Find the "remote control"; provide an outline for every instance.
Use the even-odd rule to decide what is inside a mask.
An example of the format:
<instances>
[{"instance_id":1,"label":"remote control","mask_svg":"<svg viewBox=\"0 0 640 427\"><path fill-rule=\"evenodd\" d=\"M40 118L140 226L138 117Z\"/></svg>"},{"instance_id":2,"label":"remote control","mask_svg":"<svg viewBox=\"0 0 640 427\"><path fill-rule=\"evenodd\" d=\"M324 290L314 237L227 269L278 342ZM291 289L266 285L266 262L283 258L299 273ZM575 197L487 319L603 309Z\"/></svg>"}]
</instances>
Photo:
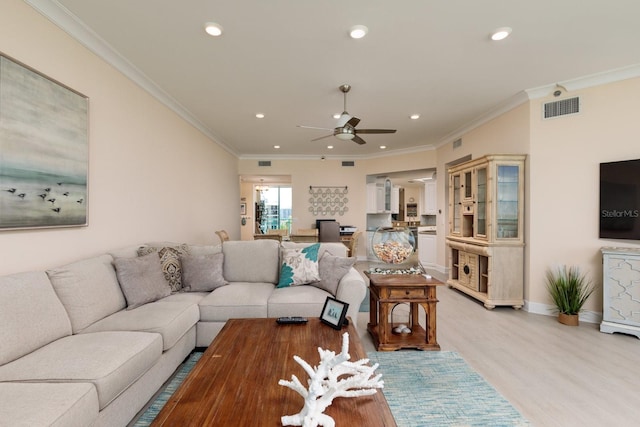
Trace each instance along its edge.
<instances>
[{"instance_id":1,"label":"remote control","mask_svg":"<svg viewBox=\"0 0 640 427\"><path fill-rule=\"evenodd\" d=\"M280 317L276 319L277 323L280 324L303 324L308 322L308 319L304 317L295 316L293 317Z\"/></svg>"}]
</instances>

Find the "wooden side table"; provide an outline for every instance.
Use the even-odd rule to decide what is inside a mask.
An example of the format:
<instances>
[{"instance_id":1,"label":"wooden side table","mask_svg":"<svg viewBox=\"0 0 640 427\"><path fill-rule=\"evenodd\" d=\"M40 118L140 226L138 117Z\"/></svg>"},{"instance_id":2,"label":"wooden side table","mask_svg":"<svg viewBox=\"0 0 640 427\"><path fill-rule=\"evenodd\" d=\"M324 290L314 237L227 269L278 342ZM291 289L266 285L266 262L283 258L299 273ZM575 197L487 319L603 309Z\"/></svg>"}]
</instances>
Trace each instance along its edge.
<instances>
[{"instance_id":1,"label":"wooden side table","mask_svg":"<svg viewBox=\"0 0 640 427\"><path fill-rule=\"evenodd\" d=\"M435 279L416 274L373 274L365 273L370 280L370 321L367 328L372 337L377 350L381 351L396 350L404 348L414 348L422 350L441 350L436 338L436 305L438 301L436 295L436 287L444 284ZM397 326L390 321L389 316L393 307L400 303L408 303L410 307L410 321L412 325L412 333L402 334L393 333L393 329ZM426 330L419 325L418 318L418 309L419 305L424 309L426 316Z\"/></svg>"}]
</instances>

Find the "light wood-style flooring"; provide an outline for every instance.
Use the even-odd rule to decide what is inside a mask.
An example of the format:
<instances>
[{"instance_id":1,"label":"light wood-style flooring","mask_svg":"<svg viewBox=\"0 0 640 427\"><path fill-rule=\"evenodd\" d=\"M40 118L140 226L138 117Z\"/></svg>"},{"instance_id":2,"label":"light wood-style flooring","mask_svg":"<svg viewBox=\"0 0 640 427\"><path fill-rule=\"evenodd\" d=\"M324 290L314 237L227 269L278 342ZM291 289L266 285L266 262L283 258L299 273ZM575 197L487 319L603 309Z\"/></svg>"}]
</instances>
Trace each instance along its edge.
<instances>
[{"instance_id":1,"label":"light wood-style flooring","mask_svg":"<svg viewBox=\"0 0 640 427\"><path fill-rule=\"evenodd\" d=\"M437 339L443 351L456 351L481 375L506 398L535 426L617 426L640 426L640 339L630 335L600 333L599 325L582 322L577 328L558 324L556 317L533 314L507 307L499 307L490 311L474 300L453 289L443 286L438 288ZM366 329L370 313L360 313L358 319L358 331L367 351L373 351L373 345ZM356 267L360 270L368 268L368 263L359 262Z\"/></svg>"}]
</instances>

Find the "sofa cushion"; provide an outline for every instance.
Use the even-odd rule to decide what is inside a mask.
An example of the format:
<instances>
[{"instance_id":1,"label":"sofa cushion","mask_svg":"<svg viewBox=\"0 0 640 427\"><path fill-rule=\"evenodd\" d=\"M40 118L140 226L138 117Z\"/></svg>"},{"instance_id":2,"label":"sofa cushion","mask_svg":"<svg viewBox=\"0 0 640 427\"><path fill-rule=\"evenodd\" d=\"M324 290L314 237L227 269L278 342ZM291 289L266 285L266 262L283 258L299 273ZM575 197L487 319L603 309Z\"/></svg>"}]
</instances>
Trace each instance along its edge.
<instances>
[{"instance_id":1,"label":"sofa cushion","mask_svg":"<svg viewBox=\"0 0 640 427\"><path fill-rule=\"evenodd\" d=\"M238 241L225 241L222 246L222 250L224 254L224 267L223 276L229 282L248 282L277 283L280 265L279 242L272 240L262 239L264 240Z\"/></svg>"},{"instance_id":2,"label":"sofa cushion","mask_svg":"<svg viewBox=\"0 0 640 427\"><path fill-rule=\"evenodd\" d=\"M318 258L319 242L301 249L282 249L282 261L279 280L278 284L278 288L315 282L320 279L318 271Z\"/></svg>"},{"instance_id":3,"label":"sofa cushion","mask_svg":"<svg viewBox=\"0 0 640 427\"><path fill-rule=\"evenodd\" d=\"M182 245L170 246L141 246L138 250L138 255L141 256L147 255L151 253L157 253L160 259L164 276L168 283L172 292L176 292L182 290L182 266L180 258L189 254L189 248L187 244L180 244Z\"/></svg>"},{"instance_id":4,"label":"sofa cushion","mask_svg":"<svg viewBox=\"0 0 640 427\"><path fill-rule=\"evenodd\" d=\"M97 332L63 337L16 360L0 367L0 381L43 382L91 382L97 390L100 411L114 399L138 379L156 363L162 354L162 339L159 334L139 332Z\"/></svg>"},{"instance_id":5,"label":"sofa cushion","mask_svg":"<svg viewBox=\"0 0 640 427\"><path fill-rule=\"evenodd\" d=\"M97 418L99 405L95 387L90 383L0 383L0 425L16 427L51 426L52 427L85 427L93 424Z\"/></svg>"},{"instance_id":6,"label":"sofa cushion","mask_svg":"<svg viewBox=\"0 0 640 427\"><path fill-rule=\"evenodd\" d=\"M258 283L234 282L226 286L218 288L202 299L199 304L200 310L200 322L221 321L225 321L231 318L262 318L267 317L267 303L275 285L271 283Z\"/></svg>"},{"instance_id":7,"label":"sofa cushion","mask_svg":"<svg viewBox=\"0 0 640 427\"><path fill-rule=\"evenodd\" d=\"M72 334L71 323L65 309L55 293L47 276L44 272L26 272L17 274L0 277L0 365L10 362L35 350L55 340L68 335Z\"/></svg>"},{"instance_id":8,"label":"sofa cushion","mask_svg":"<svg viewBox=\"0 0 640 427\"><path fill-rule=\"evenodd\" d=\"M268 317L294 316L313 317L320 317L321 312L327 297L331 296L329 293L319 288L312 286L303 285L285 288L279 288L274 290L269 299L268 304Z\"/></svg>"},{"instance_id":9,"label":"sofa cushion","mask_svg":"<svg viewBox=\"0 0 640 427\"><path fill-rule=\"evenodd\" d=\"M74 334L80 331L96 321L101 319L124 308L126 303L118 282L112 262L113 258L107 254L102 255L82 260L56 268L48 270L47 273L56 292L68 312Z\"/></svg>"},{"instance_id":10,"label":"sofa cushion","mask_svg":"<svg viewBox=\"0 0 640 427\"><path fill-rule=\"evenodd\" d=\"M127 302L127 310L133 309L147 303L152 302L171 294L171 289L166 281L162 271L161 263L158 257L154 252L147 255L134 258L119 258L114 261L117 277Z\"/></svg>"},{"instance_id":11,"label":"sofa cushion","mask_svg":"<svg viewBox=\"0 0 640 427\"><path fill-rule=\"evenodd\" d=\"M183 290L190 292L211 291L221 286L229 284L223 277L223 269L224 253L214 253L216 254L190 255L181 257L183 272Z\"/></svg>"},{"instance_id":12,"label":"sofa cushion","mask_svg":"<svg viewBox=\"0 0 640 427\"><path fill-rule=\"evenodd\" d=\"M356 261L356 257L338 257L331 255L329 252L325 252L318 263L318 267L320 280L310 284L330 293L335 296L336 294L340 279L347 274Z\"/></svg>"},{"instance_id":13,"label":"sofa cushion","mask_svg":"<svg viewBox=\"0 0 640 427\"><path fill-rule=\"evenodd\" d=\"M160 333L163 340L163 350L165 351L173 347L180 338L199 321L199 309L197 303L191 302L165 302L161 300L144 305L132 310L123 310L97 322L85 329L83 333L106 331L135 331Z\"/></svg>"}]
</instances>

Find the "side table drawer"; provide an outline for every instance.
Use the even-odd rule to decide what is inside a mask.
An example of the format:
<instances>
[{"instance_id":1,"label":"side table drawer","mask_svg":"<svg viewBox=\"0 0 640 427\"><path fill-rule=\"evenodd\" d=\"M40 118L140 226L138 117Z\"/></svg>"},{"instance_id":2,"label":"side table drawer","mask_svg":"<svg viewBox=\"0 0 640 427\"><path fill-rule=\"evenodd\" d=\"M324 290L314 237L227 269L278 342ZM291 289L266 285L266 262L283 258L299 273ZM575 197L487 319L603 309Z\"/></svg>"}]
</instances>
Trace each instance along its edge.
<instances>
[{"instance_id":1,"label":"side table drawer","mask_svg":"<svg viewBox=\"0 0 640 427\"><path fill-rule=\"evenodd\" d=\"M410 299L417 298L415 299L425 298L425 293L424 289L410 288L403 288L405 289L399 288L401 289L389 289L389 293L388 297L391 299Z\"/></svg>"}]
</instances>

